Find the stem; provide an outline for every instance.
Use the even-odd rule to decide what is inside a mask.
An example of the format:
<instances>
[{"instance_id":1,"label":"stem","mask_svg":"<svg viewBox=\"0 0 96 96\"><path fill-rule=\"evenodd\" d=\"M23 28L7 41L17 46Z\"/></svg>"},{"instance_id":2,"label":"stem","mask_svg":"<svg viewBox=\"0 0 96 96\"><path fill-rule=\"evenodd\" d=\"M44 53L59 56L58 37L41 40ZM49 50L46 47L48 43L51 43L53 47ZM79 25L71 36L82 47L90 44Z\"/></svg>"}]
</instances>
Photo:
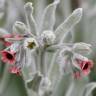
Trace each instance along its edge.
<instances>
[{"instance_id":1,"label":"stem","mask_svg":"<svg viewBox=\"0 0 96 96\"><path fill-rule=\"evenodd\" d=\"M41 73L45 76L46 74L46 70L45 57L45 53L44 49L40 49L42 50L39 50L39 58L40 62L39 60L40 65L40 69Z\"/></svg>"},{"instance_id":2,"label":"stem","mask_svg":"<svg viewBox=\"0 0 96 96\"><path fill-rule=\"evenodd\" d=\"M40 50L37 50L37 70L40 71L41 71L41 65L40 67L41 63L41 57L40 59L41 55L41 54Z\"/></svg>"},{"instance_id":3,"label":"stem","mask_svg":"<svg viewBox=\"0 0 96 96\"><path fill-rule=\"evenodd\" d=\"M36 64L34 56L31 54L31 57L32 61L31 59L32 65L32 70L35 74L36 70Z\"/></svg>"},{"instance_id":4,"label":"stem","mask_svg":"<svg viewBox=\"0 0 96 96\"><path fill-rule=\"evenodd\" d=\"M35 59L34 63L35 62L36 71L39 71L40 69L40 65L38 63L38 58L39 60L38 56L38 52L37 51L39 50L36 50L36 52L34 52L33 56L34 54L34 61Z\"/></svg>"},{"instance_id":5,"label":"stem","mask_svg":"<svg viewBox=\"0 0 96 96\"><path fill-rule=\"evenodd\" d=\"M65 75L60 75L62 76L57 79L59 79L55 87L54 86L54 90L52 96L65 96L66 91L67 91L70 84L72 80L72 76L71 78L70 74L63 74ZM67 82L66 83L66 81L67 81Z\"/></svg>"},{"instance_id":6,"label":"stem","mask_svg":"<svg viewBox=\"0 0 96 96\"><path fill-rule=\"evenodd\" d=\"M59 51L57 51L53 56L51 63L49 67L48 73L47 75L49 78L53 70L55 59L56 61L56 57Z\"/></svg>"}]
</instances>

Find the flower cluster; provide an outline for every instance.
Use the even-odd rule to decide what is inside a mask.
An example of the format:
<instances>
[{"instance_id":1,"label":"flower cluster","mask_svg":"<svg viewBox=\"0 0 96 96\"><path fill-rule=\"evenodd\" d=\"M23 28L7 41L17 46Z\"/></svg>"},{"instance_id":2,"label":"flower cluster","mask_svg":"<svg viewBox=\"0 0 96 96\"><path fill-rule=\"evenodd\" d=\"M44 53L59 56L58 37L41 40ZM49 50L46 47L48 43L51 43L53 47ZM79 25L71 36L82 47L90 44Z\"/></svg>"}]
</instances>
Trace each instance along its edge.
<instances>
[{"instance_id":1,"label":"flower cluster","mask_svg":"<svg viewBox=\"0 0 96 96\"><path fill-rule=\"evenodd\" d=\"M24 66L30 64L28 63L35 65L35 67L38 67L36 71L44 71L42 73L46 72L44 70L46 69L45 66L44 64L46 63L45 61L43 62L43 60L46 57L44 53L50 49L53 50L57 49L56 50L57 52L58 47L60 47L60 51L59 58L57 55L60 65L60 71L66 72L66 71L70 73L70 72L73 73L73 74L75 78L79 78L83 75L85 76L89 74L91 69L93 66L93 62L83 55L86 54L87 54L91 52L91 45L89 44L83 43L67 44L63 43L64 39L66 36L66 32L71 31L69 30L80 21L82 14L82 8L79 8L74 11L61 25L57 27L57 29L53 31L53 30L55 19L53 19L48 20L49 13L50 14L52 18L54 17L55 18L55 15L53 11L57 10L56 9L56 5L60 2L57 0L53 2L52 5L46 8L42 17L43 22L42 20L40 28L38 31L38 25L35 21L32 14L33 14L33 10L32 3L28 3L24 6L27 24L26 26L24 23L17 21L15 23L13 27L13 33L11 34L6 34L1 36L0 40L7 47L5 50L1 51L2 58L1 58L4 63L6 63L10 64L10 66L9 71L14 74L20 74L21 71ZM37 56L37 58L34 60L30 57L35 54L36 56L32 56L35 57ZM38 63L45 63L43 64L39 65L41 64ZM60 46L63 44L65 46ZM54 63L53 61L52 59L52 63ZM44 67L45 69L43 69L43 65ZM53 8L52 10L50 9ZM39 64L34 64L37 63ZM42 58L43 56L44 58ZM41 60L39 59L43 59ZM43 51L45 52L42 52ZM39 61L36 61L37 60ZM50 65L51 67L51 64Z\"/></svg>"},{"instance_id":2,"label":"flower cluster","mask_svg":"<svg viewBox=\"0 0 96 96\"><path fill-rule=\"evenodd\" d=\"M11 34L13 35L6 35L2 37L4 42L4 45L5 43L7 47L8 46L7 48L1 51L2 58L0 59L5 63L11 64L10 65L11 67L9 69L10 72L14 74L19 74L21 70L22 65L20 61L21 58L24 58L18 55L23 55L21 53L23 52L21 52L23 49L27 49L25 48L32 50L30 49L34 49L38 44L34 38L32 36L31 38L29 37L25 34L24 35L18 34L13 34L15 35Z\"/></svg>"},{"instance_id":3,"label":"flower cluster","mask_svg":"<svg viewBox=\"0 0 96 96\"><path fill-rule=\"evenodd\" d=\"M81 78L83 76L87 76L90 72L93 66L93 61L82 55L83 53L84 55L84 51L85 53L87 49L87 55L89 51L90 53L91 51L91 47L90 49L91 44L89 47L89 44L83 43L82 42L78 43L72 44L73 47L66 47L62 50L61 50L58 61L59 61L60 69L62 73L63 71L63 73L67 71L67 72L72 73L75 78Z\"/></svg>"},{"instance_id":4,"label":"flower cluster","mask_svg":"<svg viewBox=\"0 0 96 96\"><path fill-rule=\"evenodd\" d=\"M47 30L43 30L42 34L39 34L39 36L34 28L31 31L29 27L29 26L27 27L24 23L17 21L16 22L13 27L13 33L11 34L3 34L5 35L1 36L0 41L4 43L3 44L7 47L5 50L1 51L2 58L1 58L4 63L6 63L10 64L11 67L9 69L11 73L16 74L20 73L20 72L26 63L29 63L24 59L28 58L32 58L26 56L28 50L29 52L30 50L30 53L34 52L35 50L39 50L41 47L42 49L45 48L47 46L49 46L53 44L54 44L55 40L55 33L54 35L53 31ZM33 11L32 3L27 3L24 8L25 8L25 12L27 16L26 15L26 19L28 19L28 25L30 25L30 24L29 24L32 19L32 17L30 21L29 19L31 18L29 16ZM33 30L34 29L34 32L32 32ZM34 23L33 26L35 26ZM56 2L58 3L57 0ZM32 22L33 22L32 20L31 24ZM35 34L32 34L33 33Z\"/></svg>"},{"instance_id":5,"label":"flower cluster","mask_svg":"<svg viewBox=\"0 0 96 96\"><path fill-rule=\"evenodd\" d=\"M1 38L1 42L3 42L3 43L7 48L3 50L0 52L2 56L1 59L4 63L6 63L10 64L11 67L10 70L11 73L17 73L16 74L20 71L19 70L17 71L18 68L15 66L14 65L16 61L16 50L14 50L11 48L13 45L13 43L9 41L5 40L8 38L11 38L9 39L13 38L17 40L20 39L20 40L24 37L22 36L10 34L6 34L8 35L3 35ZM14 68L12 68L13 65ZM13 71L14 71L15 72L13 72Z\"/></svg>"},{"instance_id":6,"label":"flower cluster","mask_svg":"<svg viewBox=\"0 0 96 96\"><path fill-rule=\"evenodd\" d=\"M91 45L86 43L80 42L76 43L72 43L72 38L72 32L69 36L69 33L67 33L72 31L70 30L81 20L82 14L82 8L78 8L63 22L56 28L55 26L54 28L55 22L55 15L56 7L60 0L53 0L54 1L53 3L48 5L44 10L42 16L35 16L36 20L34 19L33 14L33 7L31 2L26 3L24 7L24 8L26 19L26 24L22 23L24 22L16 21L14 25L13 24L13 29L11 34L7 33L4 29L2 31L0 28L0 40L6 48L5 49L0 51L1 56L1 60L5 63L9 64L8 69L10 73L23 76L26 86L26 91L28 88L28 95L30 95L30 90L31 90L33 94L31 95L46 96L55 96L55 95L59 96L60 94L66 96L75 96L71 94L75 90L71 88L75 87L77 95L75 94L77 96L78 94L77 89L80 88L75 86L81 85L72 81L72 84L70 81L74 79L80 79L80 78L88 76L91 71L93 67L93 61L88 58L87 57L92 50L91 49ZM72 90L68 90L67 92L64 91L64 87L62 86L64 86ZM68 80L68 87L67 87L66 80ZM84 91L85 85L84 87L82 92L86 92ZM64 43L67 41L71 43ZM34 91L35 92L37 93L35 95ZM70 87L69 85L70 83L71 85ZM67 95L63 94L67 93ZM65 77L68 76L68 78Z\"/></svg>"}]
</instances>

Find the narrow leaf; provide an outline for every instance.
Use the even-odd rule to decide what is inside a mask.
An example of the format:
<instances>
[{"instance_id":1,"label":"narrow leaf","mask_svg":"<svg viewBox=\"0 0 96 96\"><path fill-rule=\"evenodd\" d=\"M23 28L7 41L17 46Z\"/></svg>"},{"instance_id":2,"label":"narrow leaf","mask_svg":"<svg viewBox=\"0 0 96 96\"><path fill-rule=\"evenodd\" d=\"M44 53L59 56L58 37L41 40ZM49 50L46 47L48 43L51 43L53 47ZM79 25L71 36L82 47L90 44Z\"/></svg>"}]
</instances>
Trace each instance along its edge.
<instances>
[{"instance_id":1,"label":"narrow leaf","mask_svg":"<svg viewBox=\"0 0 96 96\"><path fill-rule=\"evenodd\" d=\"M62 44L58 44L52 45L46 48L46 51L51 52L57 51L58 49L62 49L63 47L63 49L67 47L68 46L72 46L74 44L72 43L60 43Z\"/></svg>"},{"instance_id":2,"label":"narrow leaf","mask_svg":"<svg viewBox=\"0 0 96 96\"><path fill-rule=\"evenodd\" d=\"M68 74L64 75L63 74L61 78L57 78L59 79L53 91L53 92L52 96L65 96L65 92L66 92L69 86L72 79L72 77Z\"/></svg>"},{"instance_id":3,"label":"narrow leaf","mask_svg":"<svg viewBox=\"0 0 96 96\"><path fill-rule=\"evenodd\" d=\"M55 32L57 37L57 42L59 42L61 38L63 38L67 33L68 32L79 22L82 16L82 8L79 8L75 10L63 23L57 28Z\"/></svg>"},{"instance_id":4,"label":"narrow leaf","mask_svg":"<svg viewBox=\"0 0 96 96\"><path fill-rule=\"evenodd\" d=\"M65 96L86 96L82 94L85 92L84 91L84 89L86 85L88 82L87 78L86 81L84 78L81 80L82 79L78 80L73 79L73 81L71 81L71 83L69 87L68 91L67 91Z\"/></svg>"},{"instance_id":5,"label":"narrow leaf","mask_svg":"<svg viewBox=\"0 0 96 96\"><path fill-rule=\"evenodd\" d=\"M72 37L72 32L67 32L60 41L60 43L66 43L64 42L68 43L71 43L73 38Z\"/></svg>"},{"instance_id":6,"label":"narrow leaf","mask_svg":"<svg viewBox=\"0 0 96 96\"><path fill-rule=\"evenodd\" d=\"M32 35L37 35L37 28L36 30L37 26L37 25L34 19L32 13L33 15L33 9L32 4L33 3L29 2L24 6L25 10L25 13L28 26L30 30L29 29L30 33L34 34Z\"/></svg>"},{"instance_id":7,"label":"narrow leaf","mask_svg":"<svg viewBox=\"0 0 96 96\"><path fill-rule=\"evenodd\" d=\"M87 84L85 89L84 96L90 96L92 91L96 88L96 82L92 82L92 83Z\"/></svg>"},{"instance_id":8,"label":"narrow leaf","mask_svg":"<svg viewBox=\"0 0 96 96\"><path fill-rule=\"evenodd\" d=\"M41 31L48 30L53 30L53 29L55 22L55 15L56 7L59 2L59 0L57 0L55 1L51 4L46 7L43 14L43 18L42 22Z\"/></svg>"},{"instance_id":9,"label":"narrow leaf","mask_svg":"<svg viewBox=\"0 0 96 96\"><path fill-rule=\"evenodd\" d=\"M42 75L37 73L35 74L34 74L32 79L28 80L27 80L26 84L27 83L28 88L30 88L34 91L37 92L39 88L40 83L42 78Z\"/></svg>"},{"instance_id":10,"label":"narrow leaf","mask_svg":"<svg viewBox=\"0 0 96 96\"><path fill-rule=\"evenodd\" d=\"M46 48L46 51L50 52L54 52L58 50L59 49L64 47L62 43L62 45L58 44L57 45L53 45Z\"/></svg>"},{"instance_id":11,"label":"narrow leaf","mask_svg":"<svg viewBox=\"0 0 96 96\"><path fill-rule=\"evenodd\" d=\"M92 52L91 47L93 47L89 44L81 42L77 43L75 43L73 47L73 51L79 54L83 54L81 55L85 54L88 54Z\"/></svg>"}]
</instances>

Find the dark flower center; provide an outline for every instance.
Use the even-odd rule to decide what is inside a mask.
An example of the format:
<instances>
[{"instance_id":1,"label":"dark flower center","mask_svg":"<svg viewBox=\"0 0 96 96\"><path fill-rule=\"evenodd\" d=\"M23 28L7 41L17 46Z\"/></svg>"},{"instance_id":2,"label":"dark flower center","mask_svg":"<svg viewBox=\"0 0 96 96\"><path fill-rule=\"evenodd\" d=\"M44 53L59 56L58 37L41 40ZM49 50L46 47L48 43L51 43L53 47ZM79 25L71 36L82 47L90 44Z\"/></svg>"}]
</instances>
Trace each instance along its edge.
<instances>
[{"instance_id":1,"label":"dark flower center","mask_svg":"<svg viewBox=\"0 0 96 96\"><path fill-rule=\"evenodd\" d=\"M31 49L32 49L36 46L35 42L28 42L28 46L27 47Z\"/></svg>"},{"instance_id":2,"label":"dark flower center","mask_svg":"<svg viewBox=\"0 0 96 96\"><path fill-rule=\"evenodd\" d=\"M12 58L13 60L13 56L11 54L7 53L6 56L7 58L11 60Z\"/></svg>"},{"instance_id":3,"label":"dark flower center","mask_svg":"<svg viewBox=\"0 0 96 96\"><path fill-rule=\"evenodd\" d=\"M88 68L88 63L86 63L83 68L83 70L89 69Z\"/></svg>"}]
</instances>

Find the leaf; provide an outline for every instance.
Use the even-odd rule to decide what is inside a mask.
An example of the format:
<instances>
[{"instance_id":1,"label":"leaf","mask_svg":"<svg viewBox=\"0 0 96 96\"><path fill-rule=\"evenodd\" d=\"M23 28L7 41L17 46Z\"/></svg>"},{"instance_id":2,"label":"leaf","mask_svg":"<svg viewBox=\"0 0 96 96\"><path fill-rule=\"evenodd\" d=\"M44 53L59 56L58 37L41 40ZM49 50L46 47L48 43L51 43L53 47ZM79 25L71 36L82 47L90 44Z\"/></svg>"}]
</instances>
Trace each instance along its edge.
<instances>
[{"instance_id":1,"label":"leaf","mask_svg":"<svg viewBox=\"0 0 96 96\"><path fill-rule=\"evenodd\" d=\"M9 73L8 70L10 66L8 65L6 65L4 71L3 76L0 82L0 96L14 96L12 95L17 96L27 96L27 93L25 89L24 83L21 77L21 76L14 75Z\"/></svg>"},{"instance_id":2,"label":"leaf","mask_svg":"<svg viewBox=\"0 0 96 96\"><path fill-rule=\"evenodd\" d=\"M46 7L44 11L43 16L42 22L41 31L48 30L53 30L53 29L55 22L55 15L56 7L59 2L59 0L54 1L52 4L51 4Z\"/></svg>"},{"instance_id":3,"label":"leaf","mask_svg":"<svg viewBox=\"0 0 96 96\"><path fill-rule=\"evenodd\" d=\"M92 83L87 84L85 88L84 95L85 96L90 96L92 91L96 88L96 82L92 82Z\"/></svg>"},{"instance_id":4,"label":"leaf","mask_svg":"<svg viewBox=\"0 0 96 96\"><path fill-rule=\"evenodd\" d=\"M81 42L77 43L75 43L73 47L73 50L75 53L82 54L82 55L91 53L92 50L91 49L92 46L89 44Z\"/></svg>"},{"instance_id":5,"label":"leaf","mask_svg":"<svg viewBox=\"0 0 96 96\"><path fill-rule=\"evenodd\" d=\"M54 52L58 50L59 48L59 50L62 49L66 48L68 46L72 46L74 44L70 43L63 43L59 44L55 44L47 47L46 50L46 51L50 52Z\"/></svg>"},{"instance_id":6,"label":"leaf","mask_svg":"<svg viewBox=\"0 0 96 96\"><path fill-rule=\"evenodd\" d=\"M59 25L55 31L57 38L56 37L57 40L56 41L58 42L62 39L60 38L64 38L64 37L67 33L68 32L79 22L82 16L82 8L79 8L74 11L73 12L61 25Z\"/></svg>"},{"instance_id":7,"label":"leaf","mask_svg":"<svg viewBox=\"0 0 96 96\"><path fill-rule=\"evenodd\" d=\"M5 89L3 94L0 94L0 96L28 96L28 94L25 87L24 82L25 81L23 81L21 76L18 76L11 74L10 78L11 76L11 79L8 84L9 85L5 87L7 88ZM33 96L34 96L34 95L33 94Z\"/></svg>"},{"instance_id":8,"label":"leaf","mask_svg":"<svg viewBox=\"0 0 96 96\"><path fill-rule=\"evenodd\" d=\"M71 83L69 87L68 91L67 91L65 96L86 96L84 95L83 95L85 86L87 85L88 81L88 79L83 79L85 78L82 79L78 80L80 79L76 80L78 79L73 79L73 81L71 81Z\"/></svg>"},{"instance_id":9,"label":"leaf","mask_svg":"<svg viewBox=\"0 0 96 96\"><path fill-rule=\"evenodd\" d=\"M67 32L69 33L66 33L60 41L60 43L66 43L64 42L68 43L72 43L72 38L73 40L72 36L72 32Z\"/></svg>"},{"instance_id":10,"label":"leaf","mask_svg":"<svg viewBox=\"0 0 96 96\"><path fill-rule=\"evenodd\" d=\"M17 21L16 21L13 27L13 33L16 34L26 34L28 30L26 26L23 22Z\"/></svg>"},{"instance_id":11,"label":"leaf","mask_svg":"<svg viewBox=\"0 0 96 96\"><path fill-rule=\"evenodd\" d=\"M52 91L51 86L51 82L48 77L44 77L44 79L43 77L40 83L39 90L39 92L38 92L40 96L50 96Z\"/></svg>"},{"instance_id":12,"label":"leaf","mask_svg":"<svg viewBox=\"0 0 96 96\"><path fill-rule=\"evenodd\" d=\"M63 43L62 45L58 44L57 45L53 45L46 48L46 51L51 52L55 52L59 49L63 48L64 47Z\"/></svg>"},{"instance_id":13,"label":"leaf","mask_svg":"<svg viewBox=\"0 0 96 96\"><path fill-rule=\"evenodd\" d=\"M31 88L33 91L38 92L39 87L42 77L42 75L38 73L36 73L34 74L32 79L26 81L28 88Z\"/></svg>"},{"instance_id":14,"label":"leaf","mask_svg":"<svg viewBox=\"0 0 96 96\"><path fill-rule=\"evenodd\" d=\"M67 75L62 75L62 77L60 78L58 78L58 82L56 84L55 88L54 88L52 96L65 96L65 92L66 92L69 86L72 79L71 75L69 74L65 74Z\"/></svg>"},{"instance_id":15,"label":"leaf","mask_svg":"<svg viewBox=\"0 0 96 96\"><path fill-rule=\"evenodd\" d=\"M33 17L33 9L32 4L33 3L29 2L27 3L26 3L24 7L25 9L25 13L28 26L29 30L33 35L37 35L37 28L36 30L37 26L37 25Z\"/></svg>"}]
</instances>

